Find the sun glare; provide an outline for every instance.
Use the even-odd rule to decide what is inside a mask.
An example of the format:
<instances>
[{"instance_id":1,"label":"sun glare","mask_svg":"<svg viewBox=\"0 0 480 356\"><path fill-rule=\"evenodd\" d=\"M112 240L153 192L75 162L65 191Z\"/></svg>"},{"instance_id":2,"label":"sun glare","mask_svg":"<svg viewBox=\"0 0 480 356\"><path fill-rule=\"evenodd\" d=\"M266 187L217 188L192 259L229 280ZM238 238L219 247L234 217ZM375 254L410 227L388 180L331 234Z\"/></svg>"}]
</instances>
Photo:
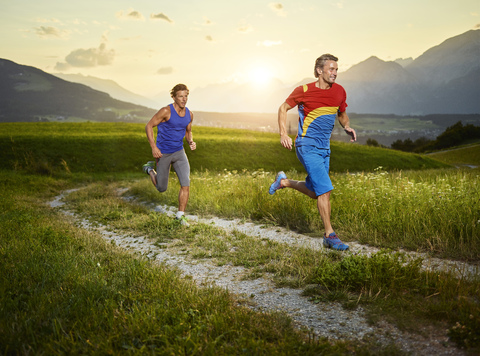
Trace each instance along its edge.
<instances>
[{"instance_id":1,"label":"sun glare","mask_svg":"<svg viewBox=\"0 0 480 356\"><path fill-rule=\"evenodd\" d=\"M253 68L249 73L249 81L253 83L254 85L259 86L265 86L272 77L272 73L268 68L262 67L256 67L258 68Z\"/></svg>"}]
</instances>

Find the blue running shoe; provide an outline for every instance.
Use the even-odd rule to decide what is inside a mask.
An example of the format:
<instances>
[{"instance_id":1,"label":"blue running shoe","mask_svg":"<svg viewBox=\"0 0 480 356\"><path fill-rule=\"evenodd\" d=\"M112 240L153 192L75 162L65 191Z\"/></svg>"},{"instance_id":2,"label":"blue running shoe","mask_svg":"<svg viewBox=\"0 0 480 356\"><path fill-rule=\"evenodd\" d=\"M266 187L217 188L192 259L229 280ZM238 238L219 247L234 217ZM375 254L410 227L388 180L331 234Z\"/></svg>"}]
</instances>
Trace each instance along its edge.
<instances>
[{"instance_id":1,"label":"blue running shoe","mask_svg":"<svg viewBox=\"0 0 480 356\"><path fill-rule=\"evenodd\" d=\"M324 235L323 243L325 247L335 249L333 250L343 251L348 250L349 246L341 242L341 241L335 233L336 232L332 232L327 238L325 234Z\"/></svg>"},{"instance_id":2,"label":"blue running shoe","mask_svg":"<svg viewBox=\"0 0 480 356\"><path fill-rule=\"evenodd\" d=\"M269 189L269 194L272 195L279 189L283 189L281 186L281 180L284 179L288 179L283 171L279 171L277 175L275 180L271 185Z\"/></svg>"}]
</instances>

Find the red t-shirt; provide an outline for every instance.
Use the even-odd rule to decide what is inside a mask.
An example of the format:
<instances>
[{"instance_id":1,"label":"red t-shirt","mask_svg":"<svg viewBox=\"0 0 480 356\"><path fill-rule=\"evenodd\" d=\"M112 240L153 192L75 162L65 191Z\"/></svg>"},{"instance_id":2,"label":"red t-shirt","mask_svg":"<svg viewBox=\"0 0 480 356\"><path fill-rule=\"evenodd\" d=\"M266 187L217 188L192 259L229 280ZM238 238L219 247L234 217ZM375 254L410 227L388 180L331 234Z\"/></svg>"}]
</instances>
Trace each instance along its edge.
<instances>
[{"instance_id":1,"label":"red t-shirt","mask_svg":"<svg viewBox=\"0 0 480 356\"><path fill-rule=\"evenodd\" d=\"M321 89L316 87L316 81L296 88L294 90L286 100L286 103L292 107L298 106L299 118L298 134L295 143L296 146L309 145L313 145L319 148L329 149L330 145L330 138L336 118L337 112L344 112L347 107L345 89L340 85L335 83L328 89Z\"/></svg>"}]
</instances>

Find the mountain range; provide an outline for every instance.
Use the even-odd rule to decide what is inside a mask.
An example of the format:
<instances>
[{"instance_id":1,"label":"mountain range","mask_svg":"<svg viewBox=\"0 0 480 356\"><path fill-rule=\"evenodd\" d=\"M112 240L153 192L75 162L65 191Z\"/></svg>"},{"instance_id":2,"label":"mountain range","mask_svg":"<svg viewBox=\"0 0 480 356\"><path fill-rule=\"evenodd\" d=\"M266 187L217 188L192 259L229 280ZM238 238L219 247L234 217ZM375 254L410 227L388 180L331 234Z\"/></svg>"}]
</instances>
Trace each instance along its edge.
<instances>
[{"instance_id":1,"label":"mountain range","mask_svg":"<svg viewBox=\"0 0 480 356\"><path fill-rule=\"evenodd\" d=\"M112 80L99 78L91 76L85 76L81 74L50 73L55 76L70 82L80 83L102 92L108 93L111 97L122 101L129 102L139 105L151 108L155 108L159 105L154 99L150 99L130 91L120 86L119 84Z\"/></svg>"},{"instance_id":2,"label":"mountain range","mask_svg":"<svg viewBox=\"0 0 480 356\"><path fill-rule=\"evenodd\" d=\"M358 113L410 115L447 114L465 114L480 113L480 30L472 30L451 38L425 52L419 58L391 61L385 61L373 56L353 66L338 76L337 81L347 90L348 111ZM287 87L277 80L272 80L261 93L250 85L216 84L193 90L189 99L190 106L200 110L209 110L229 112L276 112L279 106L296 86L315 81L314 77L303 79L294 85Z\"/></svg>"},{"instance_id":3,"label":"mountain range","mask_svg":"<svg viewBox=\"0 0 480 356\"><path fill-rule=\"evenodd\" d=\"M461 114L480 113L480 30L472 30L458 36L453 37L430 49L404 67L395 62L386 62L372 56L368 59L352 67L340 76L337 81L343 85L347 91L351 111L361 113L392 113L401 115L412 114L424 115L437 113L448 114L456 113Z\"/></svg>"},{"instance_id":4,"label":"mountain range","mask_svg":"<svg viewBox=\"0 0 480 356\"><path fill-rule=\"evenodd\" d=\"M77 120L108 121L144 121L144 117L151 117L155 111L143 106L112 98L109 94L91 88L85 85L66 81L34 67L21 65L5 59L0 59L0 122L11 121L33 121L50 120L54 118L59 120L67 118Z\"/></svg>"},{"instance_id":5,"label":"mountain range","mask_svg":"<svg viewBox=\"0 0 480 356\"><path fill-rule=\"evenodd\" d=\"M373 56L340 73L336 81L347 90L348 112L362 114L426 115L433 114L480 114L480 30L472 30L448 39L436 46L429 49L417 58L399 59L395 61L385 61ZM146 98L126 90L113 81L80 75L64 74L50 74L33 67L21 65L5 59L0 59L0 121L29 121L42 116L66 116L98 121L103 120L147 120L159 107L169 103L168 90L154 98ZM277 79L272 79L262 87L256 87L251 84L238 84L234 83L214 84L190 90L189 107L196 112L241 113L275 113L279 106L296 86L316 80L312 77L303 79L293 85L286 85Z\"/></svg>"}]
</instances>

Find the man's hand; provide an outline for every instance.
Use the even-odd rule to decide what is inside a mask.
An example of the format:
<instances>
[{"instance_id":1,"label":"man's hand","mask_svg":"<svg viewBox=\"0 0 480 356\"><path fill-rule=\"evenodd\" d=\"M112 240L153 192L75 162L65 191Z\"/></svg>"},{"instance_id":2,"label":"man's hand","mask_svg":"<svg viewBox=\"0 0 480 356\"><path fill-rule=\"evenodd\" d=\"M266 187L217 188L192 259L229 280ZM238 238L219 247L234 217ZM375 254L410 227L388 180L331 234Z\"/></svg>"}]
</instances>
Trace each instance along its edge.
<instances>
[{"instance_id":1,"label":"man's hand","mask_svg":"<svg viewBox=\"0 0 480 356\"><path fill-rule=\"evenodd\" d=\"M281 135L280 140L280 142L283 147L288 149L291 150L293 146L293 144L292 140L288 135L284 134L285 135Z\"/></svg>"},{"instance_id":2,"label":"man's hand","mask_svg":"<svg viewBox=\"0 0 480 356\"><path fill-rule=\"evenodd\" d=\"M188 141L189 146L192 151L196 149L196 143L193 141L189 142Z\"/></svg>"},{"instance_id":3,"label":"man's hand","mask_svg":"<svg viewBox=\"0 0 480 356\"><path fill-rule=\"evenodd\" d=\"M158 150L158 147L154 147L152 150L152 154L154 158L158 158L157 159L162 157L162 154L159 148Z\"/></svg>"},{"instance_id":4,"label":"man's hand","mask_svg":"<svg viewBox=\"0 0 480 356\"><path fill-rule=\"evenodd\" d=\"M350 141L353 142L357 141L356 140L356 134L355 130L350 127L345 127L344 129L347 134L352 137Z\"/></svg>"}]
</instances>

